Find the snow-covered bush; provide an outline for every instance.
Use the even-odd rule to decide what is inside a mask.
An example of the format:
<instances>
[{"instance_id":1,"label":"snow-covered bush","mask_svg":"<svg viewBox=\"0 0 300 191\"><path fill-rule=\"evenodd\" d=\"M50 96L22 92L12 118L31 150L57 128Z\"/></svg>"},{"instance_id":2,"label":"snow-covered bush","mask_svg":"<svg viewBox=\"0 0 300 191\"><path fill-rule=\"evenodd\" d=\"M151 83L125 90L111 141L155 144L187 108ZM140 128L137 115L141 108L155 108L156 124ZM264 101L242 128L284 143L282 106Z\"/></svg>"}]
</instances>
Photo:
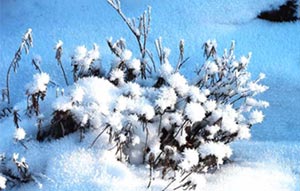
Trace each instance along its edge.
<instances>
[{"instance_id":1,"label":"snow-covered bush","mask_svg":"<svg viewBox=\"0 0 300 191\"><path fill-rule=\"evenodd\" d=\"M170 50L162 46L162 39L155 41L159 64L155 64L156 60L153 55L147 48L143 40L147 40L148 30L148 22L150 22L150 11L144 13L141 17L137 19L140 23L136 26L133 20L128 20L121 10L120 1L108 1L123 19L136 38L140 52L137 58L126 46L126 41L122 39L116 41L108 40L108 45L115 57L114 61L108 74L101 77L91 72L93 61L99 59L98 46L89 52L82 46L77 48L72 58L75 84L70 87L65 95L60 97L53 103L54 113L49 135L55 138L63 137L69 133L80 130L81 136L86 129L99 129L100 133L91 146L95 145L97 139L106 132L108 136L109 143L115 146L116 157L121 161L126 161L132 164L148 164L152 170L160 170L162 178L172 178L177 174L169 172L179 171L186 175L197 173L211 172L229 159L232 153L229 143L241 139L249 139L252 125L263 122L264 115L260 109L268 106L267 102L254 99L255 96L268 89L259 82L266 76L262 73L253 81L247 69L252 54L237 59L234 54L235 45L233 41L228 53L226 49L220 57L217 53L217 41L208 40L204 45L204 54L207 60L198 71L194 81L188 81L185 76L180 73L180 68L186 61L184 57L184 40L180 41L179 49L180 53L179 60L175 68L169 61ZM190 188L195 187L192 183L187 181L185 187Z\"/></svg>"},{"instance_id":2,"label":"snow-covered bush","mask_svg":"<svg viewBox=\"0 0 300 191\"><path fill-rule=\"evenodd\" d=\"M139 52L136 56L132 51L127 48L125 38L113 42L112 37L106 41L115 58L108 73L104 74L101 68L99 48L96 44L90 52L83 46L77 47L72 58L74 84L67 87L64 95L57 96L52 104L53 112L50 124L41 125L41 121L39 101L44 99L50 78L47 74L42 72L35 75L32 83L27 86L28 104L27 111L30 116L33 112L37 118L38 129L37 138L40 142L46 138L61 138L76 131L80 131L80 140L84 141L84 133L89 130L99 130L99 134L91 144L92 148L99 138L107 138L109 144L113 146L112 152L115 152L118 160L137 165L146 165L150 170L149 187L152 180L158 176L172 181L166 188L172 183L178 184L176 188L193 189L197 185L192 181L200 173L212 172L229 159L233 152L229 143L241 139L249 139L252 125L262 122L264 117L261 109L268 106L267 102L255 99L255 96L268 89L259 82L266 76L261 73L258 78L253 79L247 69L252 54L237 59L234 54L235 43L221 55L217 55L217 43L212 39L203 44L205 61L201 68L197 70L194 80L189 80L181 73L180 68L188 61L184 57L184 40L179 41L179 58L177 63L172 64L169 59L170 49L163 47L161 38L155 41L155 47L158 55L156 59L152 52L146 47L150 28L151 14L150 8L141 16L135 20L128 19L122 11L119 0L108 0L109 4L116 10L136 38ZM21 178L32 181L32 176L27 173L28 166L23 159L19 162L18 157L14 157L14 163L21 164ZM15 112L16 140L23 140L26 134L24 130L19 127L17 114ZM61 67L62 42L60 40L56 47L56 58Z\"/></svg>"},{"instance_id":3,"label":"snow-covered bush","mask_svg":"<svg viewBox=\"0 0 300 191\"><path fill-rule=\"evenodd\" d=\"M222 164L231 156L232 151L228 143L240 139L246 139L250 137L250 129L252 125L262 122L264 116L260 109L268 106L267 102L256 100L254 96L265 91L267 87L259 83L265 77L262 73L256 80L251 80L251 74L247 72L250 56L236 59L234 55L234 42L228 54L224 53L221 57L214 53L208 53L208 58L199 71L195 82L189 82L180 72L175 70L169 62L166 55L163 59L162 63L157 69L157 73L147 75L147 79L142 79L137 58L128 57L123 61L124 67L121 67L117 64L113 66L109 74L103 78L95 77L84 77L80 79L71 87L66 95L58 98L53 104L55 112L52 121L53 138L61 137L71 132L82 129L98 129L109 134L109 142L117 147L117 159L135 164L148 164L155 169L162 169L162 177L173 176L168 172L179 170L186 173L195 172L209 172ZM206 51L215 50L216 42L207 41ZM135 78L128 70L132 65L135 71Z\"/></svg>"}]
</instances>

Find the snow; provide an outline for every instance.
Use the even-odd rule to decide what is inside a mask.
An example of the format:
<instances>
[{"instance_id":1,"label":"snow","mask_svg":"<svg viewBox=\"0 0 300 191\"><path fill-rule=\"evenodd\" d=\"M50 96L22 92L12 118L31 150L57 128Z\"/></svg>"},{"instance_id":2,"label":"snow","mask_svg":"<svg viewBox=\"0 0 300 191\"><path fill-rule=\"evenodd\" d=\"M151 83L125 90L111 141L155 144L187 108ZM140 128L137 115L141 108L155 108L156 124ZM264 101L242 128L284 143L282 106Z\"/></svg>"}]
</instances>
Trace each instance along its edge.
<instances>
[{"instance_id":1,"label":"snow","mask_svg":"<svg viewBox=\"0 0 300 191\"><path fill-rule=\"evenodd\" d=\"M25 130L23 128L19 127L20 128L16 128L14 136L15 139L19 141L23 140L25 138L26 134Z\"/></svg>"},{"instance_id":2,"label":"snow","mask_svg":"<svg viewBox=\"0 0 300 191\"><path fill-rule=\"evenodd\" d=\"M249 85L249 89L254 92L255 92L254 95L256 95L256 94L265 92L268 88L267 86L262 85L255 83L250 82Z\"/></svg>"},{"instance_id":3,"label":"snow","mask_svg":"<svg viewBox=\"0 0 300 191\"><path fill-rule=\"evenodd\" d=\"M250 130L247 126L242 126L244 125L240 126L240 127L238 131L238 137L241 139L250 139L251 135Z\"/></svg>"},{"instance_id":4,"label":"snow","mask_svg":"<svg viewBox=\"0 0 300 191\"><path fill-rule=\"evenodd\" d=\"M169 62L166 62L162 64L161 69L161 76L166 77L170 75L173 71L173 67L171 66Z\"/></svg>"},{"instance_id":5,"label":"snow","mask_svg":"<svg viewBox=\"0 0 300 191\"><path fill-rule=\"evenodd\" d=\"M298 190L294 185L297 181L290 171L287 169L282 169L274 164L261 164L263 163L251 164L247 164L231 165L224 168L219 172L215 175L210 175L207 179L207 187L202 190L209 191L221 191L225 190L232 191L241 191L239 190L248 191L257 190L261 191L265 190L272 191L281 191ZM223 176L218 177L222 172ZM214 182L214 184L211 183Z\"/></svg>"},{"instance_id":6,"label":"snow","mask_svg":"<svg viewBox=\"0 0 300 191\"><path fill-rule=\"evenodd\" d=\"M209 62L207 65L206 63L207 67L208 74L212 75L218 72L219 70L218 66L214 63L216 62Z\"/></svg>"},{"instance_id":7,"label":"snow","mask_svg":"<svg viewBox=\"0 0 300 191\"><path fill-rule=\"evenodd\" d=\"M130 60L132 56L132 52L131 51L126 49L126 50L123 51L121 56L122 60L126 61Z\"/></svg>"},{"instance_id":8,"label":"snow","mask_svg":"<svg viewBox=\"0 0 300 191\"><path fill-rule=\"evenodd\" d=\"M125 83L127 84L122 87L123 93L125 95L127 95L131 97L136 98L140 97L142 94L142 90L139 84L135 83L134 83L128 82L130 83Z\"/></svg>"},{"instance_id":9,"label":"snow","mask_svg":"<svg viewBox=\"0 0 300 191\"><path fill-rule=\"evenodd\" d=\"M173 74L169 76L168 76L167 80L168 82L175 90L179 95L183 96L187 94L189 90L188 84L186 80L181 74L177 73L174 73L176 74Z\"/></svg>"},{"instance_id":10,"label":"snow","mask_svg":"<svg viewBox=\"0 0 300 191\"><path fill-rule=\"evenodd\" d=\"M140 104L143 106L138 109L138 113L143 116L148 120L150 120L154 117L155 113L155 110L154 109L150 104L141 102Z\"/></svg>"},{"instance_id":11,"label":"snow","mask_svg":"<svg viewBox=\"0 0 300 191\"><path fill-rule=\"evenodd\" d=\"M217 163L222 165L223 161L222 159L226 157L228 158L232 155L232 151L230 147L229 146L222 143L210 142L208 142L201 146L200 146L199 150L202 157L204 158L210 155L217 157Z\"/></svg>"},{"instance_id":12,"label":"snow","mask_svg":"<svg viewBox=\"0 0 300 191\"><path fill-rule=\"evenodd\" d=\"M73 60L80 60L84 59L85 55L86 57L87 51L87 50L85 46L80 46L76 47L73 58L75 59Z\"/></svg>"},{"instance_id":13,"label":"snow","mask_svg":"<svg viewBox=\"0 0 300 191\"><path fill-rule=\"evenodd\" d=\"M57 40L59 41L57 42L55 48L56 50L62 47L63 46L63 42L61 40Z\"/></svg>"},{"instance_id":14,"label":"snow","mask_svg":"<svg viewBox=\"0 0 300 191\"><path fill-rule=\"evenodd\" d=\"M196 150L192 149L185 149L183 152L184 157L183 158L183 159L179 165L181 168L188 171L189 170L194 166L198 164L199 160L198 153Z\"/></svg>"},{"instance_id":15,"label":"snow","mask_svg":"<svg viewBox=\"0 0 300 191\"><path fill-rule=\"evenodd\" d=\"M210 137L211 137L212 139L216 132L217 133L220 129L220 127L218 125L215 125L211 126L207 126L206 128L207 132L208 130L211 135Z\"/></svg>"},{"instance_id":16,"label":"snow","mask_svg":"<svg viewBox=\"0 0 300 191\"><path fill-rule=\"evenodd\" d=\"M0 189L5 189L6 187L6 178L4 177L0 174Z\"/></svg>"},{"instance_id":17,"label":"snow","mask_svg":"<svg viewBox=\"0 0 300 191\"><path fill-rule=\"evenodd\" d=\"M141 64L139 59L133 59L132 61L128 63L128 67L134 70L135 73L133 73L137 75L140 70Z\"/></svg>"},{"instance_id":18,"label":"snow","mask_svg":"<svg viewBox=\"0 0 300 191\"><path fill-rule=\"evenodd\" d=\"M199 88L198 88L194 86L193 86L189 88L188 93L189 95L190 93L190 97L193 102L198 102L202 103L206 101L207 98L206 97L202 92L200 92Z\"/></svg>"},{"instance_id":19,"label":"snow","mask_svg":"<svg viewBox=\"0 0 300 191\"><path fill-rule=\"evenodd\" d=\"M174 108L175 103L176 105L177 98L176 94L173 88L169 88L166 87L162 88L160 93L159 95L159 99L156 100L156 104L160 109L162 114L169 106L169 110L170 109Z\"/></svg>"},{"instance_id":20,"label":"snow","mask_svg":"<svg viewBox=\"0 0 300 191\"><path fill-rule=\"evenodd\" d=\"M251 112L250 115L249 120L250 124L252 124L261 123L263 120L264 116L262 112L262 111L255 110Z\"/></svg>"},{"instance_id":21,"label":"snow","mask_svg":"<svg viewBox=\"0 0 300 191\"><path fill-rule=\"evenodd\" d=\"M204 104L205 110L209 112L211 112L216 109L217 103L216 105L216 101L212 100L207 100Z\"/></svg>"},{"instance_id":22,"label":"snow","mask_svg":"<svg viewBox=\"0 0 300 191\"><path fill-rule=\"evenodd\" d=\"M114 70L110 73L111 77L110 75L110 80L113 81L118 80L120 84L121 83L122 84L124 80L124 73L123 71L119 69L116 69Z\"/></svg>"},{"instance_id":23,"label":"snow","mask_svg":"<svg viewBox=\"0 0 300 191\"><path fill-rule=\"evenodd\" d=\"M203 107L198 103L195 103L191 102L193 103L188 103L185 109L185 111L187 115L188 118L193 122L201 121L205 116L205 111Z\"/></svg>"},{"instance_id":24,"label":"snow","mask_svg":"<svg viewBox=\"0 0 300 191\"><path fill-rule=\"evenodd\" d=\"M47 84L49 83L50 79L49 75L46 73L38 73L33 76L33 81L27 85L28 94L32 94L31 95L35 94L39 92L45 92L47 89Z\"/></svg>"},{"instance_id":25,"label":"snow","mask_svg":"<svg viewBox=\"0 0 300 191\"><path fill-rule=\"evenodd\" d=\"M88 51L85 46L79 46L76 48L74 53L72 57L72 65L79 66L79 71L81 75L86 74L91 67L92 64L96 61L100 59L99 45L98 47L98 45L94 43L93 45L93 49L92 49Z\"/></svg>"},{"instance_id":26,"label":"snow","mask_svg":"<svg viewBox=\"0 0 300 191\"><path fill-rule=\"evenodd\" d=\"M300 146L299 141L300 133L299 110L299 68L300 23L271 23L255 19L256 15L262 10L278 5L285 0L265 1L256 0L236 1L198 1L194 0L183 3L179 0L174 0L171 5L167 0L158 2L151 0L141 1L129 0L122 3L125 12L131 17L139 15L149 3L152 7L153 19L150 41L162 35L166 45L172 49L168 63L163 63L161 74L168 76L173 72L169 64L177 62L178 43L180 39L185 38L185 54L191 58L182 68L189 77L194 72L196 65L204 63L201 46L208 39L217 39L219 51L228 46L230 40L235 39L237 56L252 51L251 63L248 67L255 76L261 72L266 74L266 83L271 88L258 98L271 102L266 111L264 123L252 127L252 140L233 144L233 164L222 166L217 173L205 175L206 183L201 190L218 191L262 190L267 191L299 191L300 162L299 158ZM25 103L18 103L25 97L22 91L34 73L30 64L32 55L40 54L43 61L40 66L59 84L63 84L64 80L54 58L53 46L60 38L64 43L64 53L62 59L71 80L70 58L75 47L81 44L90 44L96 41L102 49L103 64L110 65L110 51L106 46L105 38L112 35L116 38L125 35L130 48L134 46L134 40L118 17L104 1L100 2L94 0L65 2L57 1L0 1L0 52L1 74L4 75L24 32L31 26L34 39L34 46L28 56L23 56L18 73L11 76L12 80L13 103L24 106L19 108L25 108ZM101 141L91 149L87 149L97 135L98 131L86 136L83 142L79 144L79 135L75 134L60 140L42 144L32 141L27 144L28 150L13 142L15 128L11 126L12 118L0 121L0 153L5 152L9 156L16 152L25 157L31 171L43 174L35 175L43 184L42 190L144 190L148 183L148 169L126 165L114 159L114 152L106 152L109 148L104 148ZM68 109L69 97L81 100L79 93L71 92L65 87L60 87L66 89L64 96L59 96L58 102L54 104L56 108ZM221 145L213 145L208 144L207 148L202 151L205 155L213 152L221 157L229 155L230 151ZM35 136L35 120L29 119L19 123L30 137ZM186 83L176 84L176 80L181 78L177 75L170 81L177 92L186 93ZM156 179L151 190L162 190L167 183ZM40 190L36 184L31 183L13 190ZM250 117L253 123L261 121L263 117L259 111L254 111ZM203 107L207 112L218 106L205 100ZM83 45L76 55L83 59L87 54L88 50ZM89 88L83 92L93 91L99 96L102 87L95 88L91 85L84 85ZM266 87L251 83L251 90L264 91ZM153 114L153 107L149 105L142 113L147 113L149 120ZM268 106L265 102L249 100L246 104ZM242 137L250 137L245 127L238 130ZM33 91L45 88L44 83L35 84ZM0 187L4 188L5 178L0 174ZM124 74L116 72L115 79L123 79ZM242 57L240 62L247 63L247 57ZM133 142L138 146L140 142L137 137ZM44 103L44 108L50 107L52 103ZM110 95L104 95L104 100L110 100ZM99 103L105 106L106 110L110 109L105 103ZM132 121L137 121L137 116L132 116ZM94 105L87 112L92 114ZM80 115L81 123L86 115ZM100 58L96 53L92 58ZM215 132L217 128L212 128L211 133ZM136 62L132 67L139 67ZM182 120L173 116L174 120ZM1 87L5 86L1 80ZM129 54L123 56L128 58ZM203 182L203 178L198 178Z\"/></svg>"},{"instance_id":27,"label":"snow","mask_svg":"<svg viewBox=\"0 0 300 191\"><path fill-rule=\"evenodd\" d=\"M13 158L12 156L13 161L17 161L19 157L19 154L17 153L13 153Z\"/></svg>"},{"instance_id":28,"label":"snow","mask_svg":"<svg viewBox=\"0 0 300 191\"><path fill-rule=\"evenodd\" d=\"M186 137L187 135L185 131L184 131L178 135L176 135L178 136L174 138L178 141L179 145L183 145L186 144Z\"/></svg>"},{"instance_id":29,"label":"snow","mask_svg":"<svg viewBox=\"0 0 300 191\"><path fill-rule=\"evenodd\" d=\"M266 108L269 107L269 103L265 101L257 100L256 100L253 98L247 98L246 101L246 105L260 107Z\"/></svg>"}]
</instances>

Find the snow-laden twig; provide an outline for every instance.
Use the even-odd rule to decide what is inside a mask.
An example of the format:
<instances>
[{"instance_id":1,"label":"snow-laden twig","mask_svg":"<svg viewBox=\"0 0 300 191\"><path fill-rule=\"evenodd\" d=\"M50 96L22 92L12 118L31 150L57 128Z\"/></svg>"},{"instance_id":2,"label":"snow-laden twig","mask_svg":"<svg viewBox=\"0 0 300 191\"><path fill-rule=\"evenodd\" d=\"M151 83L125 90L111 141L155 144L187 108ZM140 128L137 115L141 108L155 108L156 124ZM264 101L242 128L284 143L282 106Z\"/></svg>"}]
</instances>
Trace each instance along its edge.
<instances>
[{"instance_id":1,"label":"snow-laden twig","mask_svg":"<svg viewBox=\"0 0 300 191\"><path fill-rule=\"evenodd\" d=\"M62 55L63 51L63 42L60 40L59 40L55 47L56 52L55 59L57 60L58 64L60 67L62 71L65 81L66 85L69 86L69 82L68 82L66 74L61 60Z\"/></svg>"},{"instance_id":2,"label":"snow-laden twig","mask_svg":"<svg viewBox=\"0 0 300 191\"><path fill-rule=\"evenodd\" d=\"M141 74L143 79L146 79L146 70L147 64L145 60L147 53L147 42L150 29L151 17L151 7L148 7L147 11L144 12L141 16L137 18L138 22L138 25L135 24L135 19L130 20L122 11L121 8L121 4L120 0L107 0L107 1L117 12L126 24L132 33L135 37L137 41L139 49L141 56L141 63L142 67L141 68Z\"/></svg>"},{"instance_id":3,"label":"snow-laden twig","mask_svg":"<svg viewBox=\"0 0 300 191\"><path fill-rule=\"evenodd\" d=\"M16 72L19 66L19 61L21 60L21 56L23 51L24 50L27 55L29 52L30 47L34 46L33 45L32 30L30 27L23 36L22 41L17 51L16 52L14 57L7 71L6 78L6 93L8 105L10 105L11 101L10 96L10 90L9 86L10 72L13 67L14 72Z\"/></svg>"}]
</instances>

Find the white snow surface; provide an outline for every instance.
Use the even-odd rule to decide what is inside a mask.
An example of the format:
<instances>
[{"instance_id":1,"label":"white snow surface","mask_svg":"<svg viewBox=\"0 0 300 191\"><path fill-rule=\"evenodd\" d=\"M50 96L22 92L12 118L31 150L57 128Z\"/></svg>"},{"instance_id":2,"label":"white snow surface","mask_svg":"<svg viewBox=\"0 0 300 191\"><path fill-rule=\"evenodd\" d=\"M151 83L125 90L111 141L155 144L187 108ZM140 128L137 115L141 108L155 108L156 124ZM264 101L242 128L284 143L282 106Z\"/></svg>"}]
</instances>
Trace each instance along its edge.
<instances>
[{"instance_id":1,"label":"white snow surface","mask_svg":"<svg viewBox=\"0 0 300 191\"><path fill-rule=\"evenodd\" d=\"M130 17L140 15L147 5L152 5L152 24L150 42L162 35L164 44L171 48L170 63L176 63L179 39L185 38L185 54L191 58L182 68L187 77L204 62L201 46L208 39L216 39L218 43L218 50L228 47L231 40L236 40L236 55L242 55L252 51L252 56L249 69L255 76L262 72L266 74L266 83L271 88L259 97L271 103L265 114L265 122L253 127L251 140L233 144L232 164L222 166L217 173L205 175L206 182L199 178L201 190L210 191L298 191L300 187L300 103L299 73L300 69L300 22L292 23L272 23L256 19L256 15L261 11L280 4L285 0L264 1L256 0L233 1L209 0L184 0L163 1L145 0L127 0L122 2L123 11ZM89 0L84 1L76 0L69 1L9 0L0 3L0 56L1 76L4 76L24 32L29 28L33 30L34 46L27 56L22 56L18 73L11 75L12 101L20 108L26 108L24 92L25 86L36 72L31 65L31 58L38 54L42 57L41 68L60 84L64 84L64 79L56 62L53 47L59 39L65 43L62 61L71 80L70 56L78 45L96 43L101 47L102 63L108 66L111 62L111 54L104 40L112 34L114 38L125 37L129 48L134 50L134 38L118 16L105 1ZM59 140L41 143L33 141L25 142L27 150L19 143L14 141L16 128L12 125L12 117L0 121L0 154L5 153L7 157L12 157L15 152L25 158L36 178L43 186L39 187L35 182L12 188L15 190L122 190L145 190L148 183L148 168L127 165L116 160L114 156L115 151L105 146L106 136L90 149L90 145L100 131L88 132L83 142L79 142L79 134L75 133ZM36 130L35 119L23 119L20 123L26 133L25 140L33 140ZM152 190L162 190L168 182L157 179L152 182ZM185 95L185 82L178 85L172 80L175 89ZM43 102L40 109L46 113L50 111L51 103ZM86 96L83 89L73 93L75 99ZM0 173L0 188L4 188L5 179ZM257 112L253 114L255 122L259 122L261 117ZM47 96L55 97L55 90L48 90ZM65 96L61 96L61 103L66 103ZM0 81L1 88L5 86L5 80ZM67 103L63 105L58 104L57 107L68 107ZM122 77L117 72L115 77ZM173 80L181 77L175 75Z\"/></svg>"}]
</instances>

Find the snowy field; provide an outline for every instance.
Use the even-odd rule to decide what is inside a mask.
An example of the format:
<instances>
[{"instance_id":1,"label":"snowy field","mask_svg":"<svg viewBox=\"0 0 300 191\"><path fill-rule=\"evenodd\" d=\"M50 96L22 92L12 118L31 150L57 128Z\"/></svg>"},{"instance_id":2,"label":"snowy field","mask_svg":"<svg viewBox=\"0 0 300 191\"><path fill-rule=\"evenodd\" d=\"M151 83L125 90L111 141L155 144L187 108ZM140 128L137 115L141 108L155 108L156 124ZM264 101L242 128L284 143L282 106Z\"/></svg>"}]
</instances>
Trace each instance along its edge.
<instances>
[{"instance_id":1,"label":"snowy field","mask_svg":"<svg viewBox=\"0 0 300 191\"><path fill-rule=\"evenodd\" d=\"M231 1L211 0L198 1L192 0L155 1L151 0L122 0L123 12L132 17L139 15L150 4L152 8L152 24L149 47L154 47L154 40L161 35L164 45L172 49L170 59L176 63L178 54L177 49L179 40L184 38L186 46L185 54L191 58L183 69L186 76L190 75L196 67L204 62L202 46L207 39L216 39L218 43L218 51L229 48L231 40L236 40L236 56L242 56L252 51L252 58L249 67L250 72L255 76L261 72L265 73L267 77L264 82L270 89L259 97L270 102L270 107L265 110L265 119L262 124L253 126L252 137L249 141L243 141L233 144L233 163L225 166L215 174L205 175L206 183L201 189L207 191L300 191L300 22L290 23L273 23L256 19L256 15L261 11L281 4L283 0L264 1L256 0ZM63 62L71 80L70 56L77 45L85 45L90 49L95 41L99 46L103 65L110 65L111 54L105 40L110 37L116 38L125 37L129 47L134 47L134 40L130 32L112 8L103 0L54 0L50 1L28 0L0 0L0 76L2 76L0 87L5 87L4 75L25 31L29 28L33 29L34 46L31 50L29 56L23 57L17 75L11 75L13 97L12 102L20 107L25 104L25 86L31 79L34 72L30 63L33 56L39 55L42 59L42 69L47 72L57 83L64 84L64 80L60 70L56 63L54 46L58 40L62 40L64 44ZM10 120L0 121L0 153L12 154L18 152L25 157L32 171L45 174L39 176L42 187L32 183L13 190L145 190L148 183L143 177L148 177L148 170L126 165L113 160L110 152L105 152L106 148L99 143L92 149L87 149L97 133L92 133L82 143L78 143L78 134L68 136L62 139L48 143L37 143L32 141L26 146L30 149L24 151L23 147L16 146L12 139L15 127L10 127ZM166 183L160 180L154 180L152 190L161 190ZM22 121L23 124L34 124L34 121Z\"/></svg>"}]
</instances>

